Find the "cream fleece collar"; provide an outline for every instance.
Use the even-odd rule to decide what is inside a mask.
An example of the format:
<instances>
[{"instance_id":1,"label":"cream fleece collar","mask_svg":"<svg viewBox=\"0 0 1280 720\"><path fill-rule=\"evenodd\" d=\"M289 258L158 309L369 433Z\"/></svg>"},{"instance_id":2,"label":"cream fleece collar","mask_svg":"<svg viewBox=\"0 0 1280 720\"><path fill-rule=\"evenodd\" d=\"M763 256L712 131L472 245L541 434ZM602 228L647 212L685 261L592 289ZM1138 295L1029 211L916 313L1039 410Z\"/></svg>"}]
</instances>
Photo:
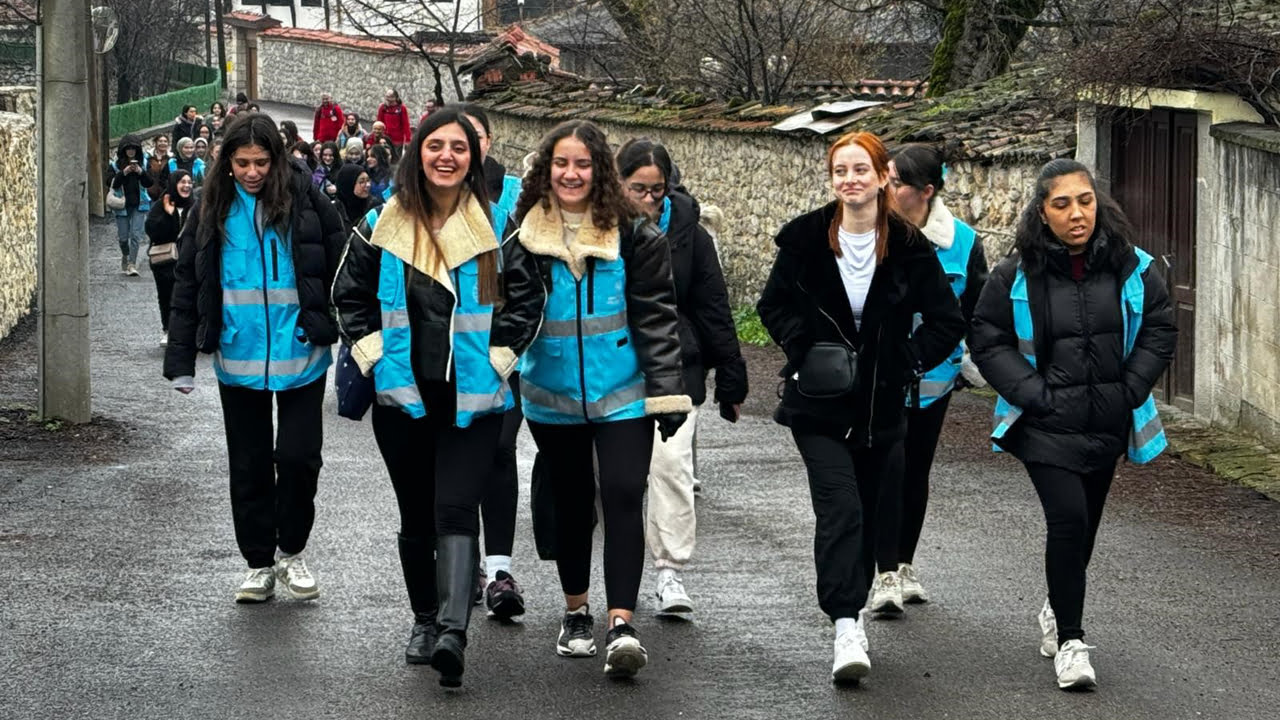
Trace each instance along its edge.
<instances>
[{"instance_id":1,"label":"cream fleece collar","mask_svg":"<svg viewBox=\"0 0 1280 720\"><path fill-rule=\"evenodd\" d=\"M942 250L949 250L955 241L955 227L954 216L936 195L931 201L929 216L924 226L920 229L927 238Z\"/></svg>"},{"instance_id":2,"label":"cream fleece collar","mask_svg":"<svg viewBox=\"0 0 1280 720\"><path fill-rule=\"evenodd\" d=\"M457 209L446 221L439 233L437 243L446 271L453 270L476 256L497 249L499 245L491 224L478 201L465 190ZM382 248L409 264L413 264L415 235L418 230L416 221L393 196L379 217L370 242L374 246ZM420 271L443 283L448 284L448 277L438 277L440 263L434 268L415 267Z\"/></svg>"},{"instance_id":3,"label":"cream fleece collar","mask_svg":"<svg viewBox=\"0 0 1280 720\"><path fill-rule=\"evenodd\" d=\"M615 260L619 253L620 236L616 225L607 230L602 230L593 224L590 208L585 215L583 223L572 241L566 246L563 237L564 227L558 205L553 196L550 200L550 208L545 210L541 203L536 204L528 211L521 224L519 238L522 245L532 253L556 258L564 261L576 279L581 278L585 272L586 258L591 257L607 261Z\"/></svg>"}]
</instances>

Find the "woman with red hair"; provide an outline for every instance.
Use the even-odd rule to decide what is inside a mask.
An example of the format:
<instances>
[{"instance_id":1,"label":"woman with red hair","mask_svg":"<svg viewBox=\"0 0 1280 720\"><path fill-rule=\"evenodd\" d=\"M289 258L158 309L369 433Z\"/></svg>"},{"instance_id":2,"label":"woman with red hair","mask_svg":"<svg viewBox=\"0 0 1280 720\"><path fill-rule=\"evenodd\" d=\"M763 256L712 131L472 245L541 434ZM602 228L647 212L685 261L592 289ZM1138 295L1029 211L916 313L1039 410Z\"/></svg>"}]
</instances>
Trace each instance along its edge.
<instances>
[{"instance_id":1,"label":"woman with red hair","mask_svg":"<svg viewBox=\"0 0 1280 720\"><path fill-rule=\"evenodd\" d=\"M869 672L868 644L860 613L866 603L875 568L876 520L895 521L897 514L879 498L882 479L901 472L905 400L926 370L945 360L964 334L965 326L959 306L930 243L896 211L892 193L887 192L890 158L882 142L872 133L854 132L837 139L827 154L827 170L834 201L788 222L774 240L780 248L757 308L767 330L786 355L783 392L774 420L790 428L807 470L816 521L814 546L819 604L836 625L832 679L855 682Z\"/></svg>"}]
</instances>

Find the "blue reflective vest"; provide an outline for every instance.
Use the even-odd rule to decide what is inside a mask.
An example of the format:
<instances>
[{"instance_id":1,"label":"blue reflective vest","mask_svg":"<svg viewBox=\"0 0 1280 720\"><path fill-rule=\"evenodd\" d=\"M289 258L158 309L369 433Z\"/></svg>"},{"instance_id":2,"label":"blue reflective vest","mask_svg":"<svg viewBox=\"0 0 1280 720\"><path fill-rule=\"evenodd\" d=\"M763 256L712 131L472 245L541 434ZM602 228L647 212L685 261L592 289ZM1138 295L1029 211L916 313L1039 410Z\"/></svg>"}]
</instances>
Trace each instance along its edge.
<instances>
[{"instance_id":1,"label":"blue reflective vest","mask_svg":"<svg viewBox=\"0 0 1280 720\"><path fill-rule=\"evenodd\" d=\"M967 267L976 238L975 229L958 219L954 219L955 232L952 247L945 249L935 246L936 253L955 296L960 299L967 288ZM960 375L964 352L963 346L959 343L949 357L941 363L924 374L920 381L919 392L920 407L925 408L954 389L957 379ZM916 314L913 326L918 327L922 321L921 315ZM912 397L909 393L906 402L908 407L912 407Z\"/></svg>"},{"instance_id":2,"label":"blue reflective vest","mask_svg":"<svg viewBox=\"0 0 1280 720\"><path fill-rule=\"evenodd\" d=\"M201 184L204 178L205 170L205 163L203 159L197 157L193 159L191 173L193 182L197 185ZM171 158L168 165L168 169L170 173L178 171L177 158Z\"/></svg>"},{"instance_id":3,"label":"blue reflective vest","mask_svg":"<svg viewBox=\"0 0 1280 720\"><path fill-rule=\"evenodd\" d=\"M541 330L524 356L520 384L524 415L532 421L549 424L580 424L641 418L645 415L645 383L633 342L627 317L625 260L620 256L612 260L589 259L585 274L579 281L562 260L552 260L551 279Z\"/></svg>"},{"instance_id":4,"label":"blue reflective vest","mask_svg":"<svg viewBox=\"0 0 1280 720\"><path fill-rule=\"evenodd\" d=\"M508 385L491 365L489 353L493 306L479 302L478 271L476 258L471 258L450 273L453 283L454 307L450 333L451 361L456 379L456 409L454 425L465 429L476 419L485 415L505 412L514 407L514 397ZM373 370L377 403L397 407L414 418L426 417L427 410L420 394L411 364L412 339L407 306L406 267L402 259L384 249L381 254L377 295L381 311L383 354ZM368 211L366 220L371 230L375 227L382 207Z\"/></svg>"},{"instance_id":5,"label":"blue reflective vest","mask_svg":"<svg viewBox=\"0 0 1280 720\"><path fill-rule=\"evenodd\" d=\"M522 182L520 178L510 175L505 175L503 183L503 189L500 197L491 202L491 213L495 234L501 244L504 239L504 233L508 218L514 214L518 199L522 189Z\"/></svg>"},{"instance_id":6,"label":"blue reflective vest","mask_svg":"<svg viewBox=\"0 0 1280 720\"><path fill-rule=\"evenodd\" d=\"M256 198L235 183L237 195L225 223L221 254L222 328L213 364L217 378L223 384L260 390L281 391L302 387L321 377L332 362L330 347L310 344L298 324L300 310L295 271L288 238L281 238L275 228L258 226Z\"/></svg>"},{"instance_id":7,"label":"blue reflective vest","mask_svg":"<svg viewBox=\"0 0 1280 720\"><path fill-rule=\"evenodd\" d=\"M1149 394L1145 402L1132 412L1133 420L1129 435L1127 455L1131 461L1140 464L1149 462L1161 454L1167 446L1167 440L1153 397ZM1124 350L1126 359L1132 351L1141 327L1144 309L1145 287L1143 275L1152 261L1152 256L1140 249L1134 248L1138 258L1137 268L1125 279L1121 293L1122 311L1124 330ZM1014 325L1020 351L1032 367L1036 367L1033 325L1025 275L1019 265L1010 293L1013 309ZM991 434L992 439L1002 438L1022 414L1023 410L999 396L995 410L995 426ZM1002 451L998 446L992 446L998 452Z\"/></svg>"}]
</instances>

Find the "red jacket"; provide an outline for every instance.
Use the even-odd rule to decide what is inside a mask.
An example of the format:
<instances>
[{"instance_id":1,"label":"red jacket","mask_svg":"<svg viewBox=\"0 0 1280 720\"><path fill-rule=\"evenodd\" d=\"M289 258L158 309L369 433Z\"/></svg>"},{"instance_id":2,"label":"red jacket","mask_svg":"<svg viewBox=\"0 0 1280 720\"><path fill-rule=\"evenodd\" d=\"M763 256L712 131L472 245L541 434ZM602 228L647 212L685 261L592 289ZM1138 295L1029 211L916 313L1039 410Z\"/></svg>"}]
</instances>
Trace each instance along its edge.
<instances>
[{"instance_id":1,"label":"red jacket","mask_svg":"<svg viewBox=\"0 0 1280 720\"><path fill-rule=\"evenodd\" d=\"M329 103L317 107L314 114L313 135L313 140L319 142L337 141L336 140L345 123L344 115L340 105L336 103Z\"/></svg>"},{"instance_id":2,"label":"red jacket","mask_svg":"<svg viewBox=\"0 0 1280 720\"><path fill-rule=\"evenodd\" d=\"M408 112L404 103L402 102L391 108L384 103L379 106L376 119L384 123L386 127L386 132L394 144L401 145L409 143L412 138L412 131Z\"/></svg>"}]
</instances>

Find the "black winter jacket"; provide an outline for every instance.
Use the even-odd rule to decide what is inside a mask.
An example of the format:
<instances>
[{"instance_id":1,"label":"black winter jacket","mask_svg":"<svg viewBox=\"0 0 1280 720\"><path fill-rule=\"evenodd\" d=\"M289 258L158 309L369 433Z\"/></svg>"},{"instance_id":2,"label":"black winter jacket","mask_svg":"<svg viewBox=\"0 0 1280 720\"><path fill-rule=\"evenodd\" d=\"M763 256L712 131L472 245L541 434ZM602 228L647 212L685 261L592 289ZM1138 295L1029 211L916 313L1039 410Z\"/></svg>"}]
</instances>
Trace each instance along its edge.
<instances>
[{"instance_id":1,"label":"black winter jacket","mask_svg":"<svg viewBox=\"0 0 1280 720\"><path fill-rule=\"evenodd\" d=\"M856 326L851 306L827 237L837 209L835 202L790 221L774 239L780 249L757 307L763 324L788 357L780 376L785 378L775 419L796 431L845 435L860 446L891 444L905 436L905 402L908 389L927 370L945 360L964 335L964 322L957 302L931 244L914 227L893 217L890 221L887 257L876 268L864 307L861 330ZM859 353L855 388L846 398L816 399L799 394L793 376L815 342L843 342L842 333ZM912 332L913 316L920 312L923 323Z\"/></svg>"},{"instance_id":2,"label":"black winter jacket","mask_svg":"<svg viewBox=\"0 0 1280 720\"><path fill-rule=\"evenodd\" d=\"M200 243L200 220L201 200L197 200L192 206L179 238L179 258L174 268L175 282L163 375L169 379L194 375L196 352L211 353L218 349L222 319L221 254L222 229L216 228ZM330 202L310 185L310 178L300 172L292 174L291 251L297 281L300 309L298 326L311 344L330 345L338 340L338 331L329 308L329 292L339 261L343 243L341 218Z\"/></svg>"},{"instance_id":3,"label":"black winter jacket","mask_svg":"<svg viewBox=\"0 0 1280 720\"><path fill-rule=\"evenodd\" d=\"M430 415L452 418L457 379L451 371L451 330L456 297L446 286L405 260L405 286L411 340L411 367ZM495 369L500 373L510 372L517 357L530 345L540 326L546 293L534 257L522 247L514 230L503 240L500 282L502 305L495 307L490 334L491 359L509 366ZM332 296L342 334L359 361L363 341L382 329L378 292L383 248L371 243L375 230L363 218L350 237L334 284ZM475 257L476 252L465 249L466 237L456 244L442 236L440 243L449 243L457 250L445 250L446 258L457 257L448 265L456 265ZM408 249L402 254L412 256L413 227L407 224L401 228L409 232L402 245L390 242L392 253L406 260L396 246ZM381 223L389 212L401 212L398 204L389 204L380 219ZM508 221L507 228L515 228L514 221ZM389 228L394 220L386 219Z\"/></svg>"},{"instance_id":4,"label":"black winter jacket","mask_svg":"<svg viewBox=\"0 0 1280 720\"><path fill-rule=\"evenodd\" d=\"M1105 263L1107 238L1097 236L1088 247L1084 280L1072 280L1070 257L1062 245L1054 243L1043 272L1026 278L1038 367L1033 369L1018 349L1010 291L1020 259L1016 253L1002 260L992 272L976 308L969 340L971 355L989 384L1012 404L1025 410L998 445L1026 463L1045 463L1084 473L1106 468L1125 452L1133 411L1143 403L1173 357L1177 333L1167 287L1153 264L1146 271L1143 322L1132 353L1126 360L1120 299L1123 280L1137 265L1137 255L1130 251L1118 272Z\"/></svg>"},{"instance_id":5,"label":"black winter jacket","mask_svg":"<svg viewBox=\"0 0 1280 720\"><path fill-rule=\"evenodd\" d=\"M701 405L706 399L705 381L707 370L716 369L716 399L717 403L740 404L745 400L748 390L746 368L740 349L723 274L712 238L699 224L700 213L696 201L688 195L673 192L670 196L672 205L667 237L671 247L672 274L675 288L685 387L694 405Z\"/></svg>"},{"instance_id":6,"label":"black winter jacket","mask_svg":"<svg viewBox=\"0 0 1280 720\"><path fill-rule=\"evenodd\" d=\"M154 182L147 170L141 143L135 135L127 135L122 138L117 150L117 157L114 165L115 171L111 181L112 190L123 189L127 209L135 210L140 207L144 190L151 187ZM137 161L139 172L125 172L131 160L126 154L127 148L133 148L135 153L132 159Z\"/></svg>"},{"instance_id":7,"label":"black winter jacket","mask_svg":"<svg viewBox=\"0 0 1280 720\"><path fill-rule=\"evenodd\" d=\"M165 213L163 196L152 204L145 223L145 231L151 245L179 242L180 232L190 213L191 208L176 208L173 214Z\"/></svg>"}]
</instances>

